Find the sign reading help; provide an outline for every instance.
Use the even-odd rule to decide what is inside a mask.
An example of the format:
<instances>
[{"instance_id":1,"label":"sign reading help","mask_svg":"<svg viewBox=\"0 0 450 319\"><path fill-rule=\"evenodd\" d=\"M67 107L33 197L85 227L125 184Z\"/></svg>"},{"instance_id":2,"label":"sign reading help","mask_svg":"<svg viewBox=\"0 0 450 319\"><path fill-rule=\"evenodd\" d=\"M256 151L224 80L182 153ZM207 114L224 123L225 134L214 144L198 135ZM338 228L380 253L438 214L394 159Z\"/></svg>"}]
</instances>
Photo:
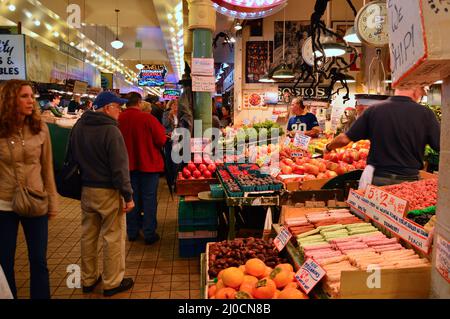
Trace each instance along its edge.
<instances>
[{"instance_id":1,"label":"sign reading help","mask_svg":"<svg viewBox=\"0 0 450 319\"><path fill-rule=\"evenodd\" d=\"M400 217L403 217L407 205L407 201L391 194L379 188L372 185L369 185L366 189L365 193L365 197L374 202L379 206L392 213Z\"/></svg>"},{"instance_id":2,"label":"sign reading help","mask_svg":"<svg viewBox=\"0 0 450 319\"><path fill-rule=\"evenodd\" d=\"M299 282L300 286L305 292L307 295L311 291L326 274L326 271L318 264L311 258L308 258L296 274L295 279Z\"/></svg>"},{"instance_id":3,"label":"sign reading help","mask_svg":"<svg viewBox=\"0 0 450 319\"><path fill-rule=\"evenodd\" d=\"M311 141L311 137L305 135L300 132L297 132L295 135L293 144L298 147L303 148L301 149L307 150L310 142Z\"/></svg>"},{"instance_id":4,"label":"sign reading help","mask_svg":"<svg viewBox=\"0 0 450 319\"><path fill-rule=\"evenodd\" d=\"M278 251L281 252L287 244L288 243L292 236L292 235L286 227L282 226L280 230L280 232L274 240L274 244Z\"/></svg>"}]
</instances>

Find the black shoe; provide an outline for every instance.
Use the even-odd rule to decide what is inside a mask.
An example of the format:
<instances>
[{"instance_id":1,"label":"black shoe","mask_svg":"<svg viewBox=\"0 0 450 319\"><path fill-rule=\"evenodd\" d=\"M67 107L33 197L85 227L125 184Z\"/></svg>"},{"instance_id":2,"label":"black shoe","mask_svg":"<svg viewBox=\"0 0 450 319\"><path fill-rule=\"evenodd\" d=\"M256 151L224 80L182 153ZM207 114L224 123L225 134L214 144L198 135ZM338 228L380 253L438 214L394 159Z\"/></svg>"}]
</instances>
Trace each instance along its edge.
<instances>
[{"instance_id":1,"label":"black shoe","mask_svg":"<svg viewBox=\"0 0 450 319\"><path fill-rule=\"evenodd\" d=\"M100 275L96 282L93 285L89 286L83 286L82 290L84 294L85 293L89 293L93 292L95 288L102 280L102 276Z\"/></svg>"},{"instance_id":2,"label":"black shoe","mask_svg":"<svg viewBox=\"0 0 450 319\"><path fill-rule=\"evenodd\" d=\"M121 283L118 287L112 289L104 290L103 293L105 297L110 297L118 293L126 291L132 288L134 283L133 279L131 278L124 278Z\"/></svg>"},{"instance_id":3,"label":"black shoe","mask_svg":"<svg viewBox=\"0 0 450 319\"><path fill-rule=\"evenodd\" d=\"M152 237L148 239L145 239L145 243L146 245L150 245L155 243L160 240L160 237L156 232L155 235Z\"/></svg>"}]
</instances>

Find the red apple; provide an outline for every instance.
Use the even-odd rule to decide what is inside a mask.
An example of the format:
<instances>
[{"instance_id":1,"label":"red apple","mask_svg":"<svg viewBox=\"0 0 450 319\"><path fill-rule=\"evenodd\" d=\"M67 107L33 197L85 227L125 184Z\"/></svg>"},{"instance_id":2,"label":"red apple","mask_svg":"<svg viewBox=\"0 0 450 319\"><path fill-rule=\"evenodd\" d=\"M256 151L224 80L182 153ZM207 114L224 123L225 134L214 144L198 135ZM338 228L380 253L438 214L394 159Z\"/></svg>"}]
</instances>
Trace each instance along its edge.
<instances>
[{"instance_id":1,"label":"red apple","mask_svg":"<svg viewBox=\"0 0 450 319\"><path fill-rule=\"evenodd\" d=\"M187 167L190 172L192 172L196 170L197 168L195 164L191 162L189 163L188 163Z\"/></svg>"},{"instance_id":2,"label":"red apple","mask_svg":"<svg viewBox=\"0 0 450 319\"><path fill-rule=\"evenodd\" d=\"M199 164L198 166L198 170L201 172L205 171L206 169L207 171L207 166L204 164Z\"/></svg>"},{"instance_id":3,"label":"red apple","mask_svg":"<svg viewBox=\"0 0 450 319\"><path fill-rule=\"evenodd\" d=\"M215 172L217 167L216 166L216 165L212 163L208 165L207 169L212 173L213 173Z\"/></svg>"},{"instance_id":4,"label":"red apple","mask_svg":"<svg viewBox=\"0 0 450 319\"><path fill-rule=\"evenodd\" d=\"M197 178L199 179L205 179L205 177L204 176L200 176L200 177Z\"/></svg>"},{"instance_id":5,"label":"red apple","mask_svg":"<svg viewBox=\"0 0 450 319\"><path fill-rule=\"evenodd\" d=\"M184 169L183 167L182 174L186 179L190 177L191 175L191 171L187 168L185 167Z\"/></svg>"},{"instance_id":6,"label":"red apple","mask_svg":"<svg viewBox=\"0 0 450 319\"><path fill-rule=\"evenodd\" d=\"M317 179L327 179L327 175L324 173L320 173L317 175Z\"/></svg>"},{"instance_id":7,"label":"red apple","mask_svg":"<svg viewBox=\"0 0 450 319\"><path fill-rule=\"evenodd\" d=\"M304 181L311 180L315 180L316 178L316 176L309 174L308 174L304 176Z\"/></svg>"},{"instance_id":8,"label":"red apple","mask_svg":"<svg viewBox=\"0 0 450 319\"><path fill-rule=\"evenodd\" d=\"M197 179L201 177L202 175L202 173L198 170L194 170L192 174L193 177Z\"/></svg>"},{"instance_id":9,"label":"red apple","mask_svg":"<svg viewBox=\"0 0 450 319\"><path fill-rule=\"evenodd\" d=\"M369 152L369 150L367 149L360 149L359 154L360 159L365 160L367 159Z\"/></svg>"},{"instance_id":10,"label":"red apple","mask_svg":"<svg viewBox=\"0 0 450 319\"><path fill-rule=\"evenodd\" d=\"M318 167L314 165L309 163L305 163L304 165L306 174L310 174L316 176L319 174L319 169Z\"/></svg>"},{"instance_id":11,"label":"red apple","mask_svg":"<svg viewBox=\"0 0 450 319\"><path fill-rule=\"evenodd\" d=\"M327 169L326 164L323 162L319 162L317 166L318 166L319 170L319 172L324 173Z\"/></svg>"},{"instance_id":12,"label":"red apple","mask_svg":"<svg viewBox=\"0 0 450 319\"><path fill-rule=\"evenodd\" d=\"M340 165L336 170L336 172L338 175L342 175L348 172L347 168L344 166Z\"/></svg>"},{"instance_id":13,"label":"red apple","mask_svg":"<svg viewBox=\"0 0 450 319\"><path fill-rule=\"evenodd\" d=\"M207 169L203 171L203 176L206 178L210 178L212 177L212 173L208 170Z\"/></svg>"},{"instance_id":14,"label":"red apple","mask_svg":"<svg viewBox=\"0 0 450 319\"><path fill-rule=\"evenodd\" d=\"M196 179L192 176L191 176L187 179L192 180Z\"/></svg>"},{"instance_id":15,"label":"red apple","mask_svg":"<svg viewBox=\"0 0 450 319\"><path fill-rule=\"evenodd\" d=\"M283 160L286 165L290 166L294 164L293 160L288 158Z\"/></svg>"}]
</instances>

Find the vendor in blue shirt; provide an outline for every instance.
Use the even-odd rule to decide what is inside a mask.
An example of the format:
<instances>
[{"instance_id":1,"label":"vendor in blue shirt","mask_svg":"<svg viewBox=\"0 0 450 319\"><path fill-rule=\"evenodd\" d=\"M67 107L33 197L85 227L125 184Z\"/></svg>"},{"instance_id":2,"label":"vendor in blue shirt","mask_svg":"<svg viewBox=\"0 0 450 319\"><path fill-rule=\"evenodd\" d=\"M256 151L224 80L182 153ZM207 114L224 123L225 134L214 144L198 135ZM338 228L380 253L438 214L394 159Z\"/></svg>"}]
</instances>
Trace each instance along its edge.
<instances>
[{"instance_id":1,"label":"vendor in blue shirt","mask_svg":"<svg viewBox=\"0 0 450 319\"><path fill-rule=\"evenodd\" d=\"M311 137L317 137L321 131L318 121L315 115L307 111L306 107L303 103L301 98L297 97L292 100L291 105L291 109L294 116L289 119L287 127L288 135L293 137L297 131L301 131L304 134Z\"/></svg>"}]
</instances>

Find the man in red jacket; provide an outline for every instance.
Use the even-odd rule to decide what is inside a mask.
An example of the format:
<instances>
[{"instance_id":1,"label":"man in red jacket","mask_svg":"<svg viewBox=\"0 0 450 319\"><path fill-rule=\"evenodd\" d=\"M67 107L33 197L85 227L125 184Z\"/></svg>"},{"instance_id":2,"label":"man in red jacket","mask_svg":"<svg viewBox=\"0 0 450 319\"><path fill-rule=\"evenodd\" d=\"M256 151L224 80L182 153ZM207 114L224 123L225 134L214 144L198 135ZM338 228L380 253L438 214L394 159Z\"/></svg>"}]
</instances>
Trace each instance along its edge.
<instances>
[{"instance_id":1,"label":"man in red jacket","mask_svg":"<svg viewBox=\"0 0 450 319\"><path fill-rule=\"evenodd\" d=\"M119 117L119 128L124 138L128 153L131 183L133 190L133 199L135 203L135 207L131 212L127 214L127 232L129 241L134 241L138 238L140 229L142 228L146 244L152 244L160 239L159 235L156 233L157 223L157 192L160 173L164 171L164 162L161 151L166 141L165 129L153 115L141 111L142 97L139 93L132 92L127 95L128 102L126 110L121 113ZM143 217L141 213L143 210Z\"/></svg>"}]
</instances>

